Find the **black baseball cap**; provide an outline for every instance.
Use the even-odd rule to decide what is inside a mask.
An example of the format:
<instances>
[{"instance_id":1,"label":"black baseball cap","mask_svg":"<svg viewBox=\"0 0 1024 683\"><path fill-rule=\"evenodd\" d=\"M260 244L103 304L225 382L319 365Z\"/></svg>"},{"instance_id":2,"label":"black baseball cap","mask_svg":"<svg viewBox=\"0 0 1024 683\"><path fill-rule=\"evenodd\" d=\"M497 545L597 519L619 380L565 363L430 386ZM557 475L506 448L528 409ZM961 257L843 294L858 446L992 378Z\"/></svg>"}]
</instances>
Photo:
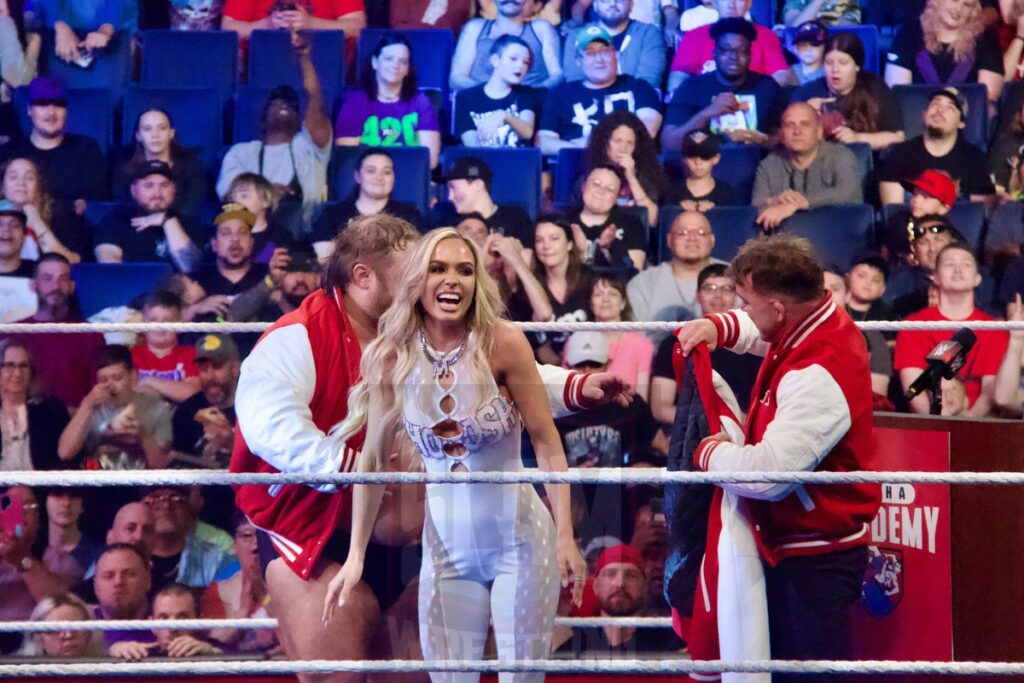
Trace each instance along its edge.
<instances>
[{"instance_id":1,"label":"black baseball cap","mask_svg":"<svg viewBox=\"0 0 1024 683\"><path fill-rule=\"evenodd\" d=\"M689 133L683 138L682 147L682 153L684 157L692 158L695 157L706 160L714 158L720 153L719 142L716 136L707 133L701 130L697 130Z\"/></svg>"},{"instance_id":2,"label":"black baseball cap","mask_svg":"<svg viewBox=\"0 0 1024 683\"><path fill-rule=\"evenodd\" d=\"M131 176L131 183L154 174L158 175L162 175L173 181L174 177L173 170L169 165L162 161L157 159L153 159L144 162L136 166L133 170Z\"/></svg>"},{"instance_id":3,"label":"black baseball cap","mask_svg":"<svg viewBox=\"0 0 1024 683\"><path fill-rule=\"evenodd\" d=\"M482 180L487 187L490 187L493 177L493 172L487 163L478 157L468 156L458 157L455 161L454 161L445 177L445 181L449 182L453 180L465 180L469 181L478 180Z\"/></svg>"}]
</instances>

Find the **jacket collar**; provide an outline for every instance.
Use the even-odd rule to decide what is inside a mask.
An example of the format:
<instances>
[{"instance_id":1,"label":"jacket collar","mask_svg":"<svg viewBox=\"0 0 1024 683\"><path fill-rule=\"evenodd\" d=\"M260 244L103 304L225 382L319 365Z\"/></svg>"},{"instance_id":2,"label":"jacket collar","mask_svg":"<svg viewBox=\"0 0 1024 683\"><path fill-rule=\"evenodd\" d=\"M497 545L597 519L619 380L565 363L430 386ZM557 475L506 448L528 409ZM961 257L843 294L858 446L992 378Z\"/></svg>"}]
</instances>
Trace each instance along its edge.
<instances>
[{"instance_id":1,"label":"jacket collar","mask_svg":"<svg viewBox=\"0 0 1024 683\"><path fill-rule=\"evenodd\" d=\"M836 307L830 294L826 293L811 312L785 336L778 346L778 350L788 350L797 346L835 313Z\"/></svg>"}]
</instances>

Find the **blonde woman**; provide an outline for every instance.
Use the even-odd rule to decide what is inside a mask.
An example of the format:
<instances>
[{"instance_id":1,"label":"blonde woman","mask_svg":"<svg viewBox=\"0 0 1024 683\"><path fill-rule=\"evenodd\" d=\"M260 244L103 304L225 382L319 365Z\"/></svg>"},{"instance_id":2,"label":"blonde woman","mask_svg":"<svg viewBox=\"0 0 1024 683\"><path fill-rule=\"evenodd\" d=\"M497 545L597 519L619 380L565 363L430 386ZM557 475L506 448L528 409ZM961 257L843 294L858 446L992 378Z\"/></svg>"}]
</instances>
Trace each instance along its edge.
<instances>
[{"instance_id":1,"label":"blonde woman","mask_svg":"<svg viewBox=\"0 0 1024 683\"><path fill-rule=\"evenodd\" d=\"M885 81L891 87L908 84L958 85L964 83L983 83L987 89L991 115L995 115L1004 81L1004 65L1002 52L996 36L985 29L980 0L928 0L919 21L904 25L894 39L885 70Z\"/></svg>"},{"instance_id":2,"label":"blonde woman","mask_svg":"<svg viewBox=\"0 0 1024 683\"><path fill-rule=\"evenodd\" d=\"M566 471L567 463L530 347L523 333L502 318L498 288L486 272L478 246L449 227L432 231L414 247L396 290L394 302L380 320L378 338L365 348L360 367L362 379L350 392L348 416L338 429L340 436L368 429L359 464L361 471L383 471L397 431L403 425L421 456L428 472L521 471L520 442L523 425L529 433L542 471ZM451 485L428 485L419 591L420 642L427 662L480 658L492 620L500 659L540 658L547 655L560 588L573 580L577 605L581 602L585 564L573 539L568 486L547 485L555 524L533 486L493 484ZM351 543L347 560L330 584L325 603L325 617L346 600L363 575L365 551L385 487L356 485L354 493ZM479 674L430 674L433 681L479 681ZM543 681L543 674L502 674L501 682Z\"/></svg>"},{"instance_id":3,"label":"blonde woman","mask_svg":"<svg viewBox=\"0 0 1024 683\"><path fill-rule=\"evenodd\" d=\"M27 637L19 654L31 656L58 658L72 658L97 657L105 654L98 631L80 631L66 630L54 632L39 632ZM41 600L32 611L29 620L35 622L64 621L90 621L89 609L81 599L70 593L61 593Z\"/></svg>"}]
</instances>

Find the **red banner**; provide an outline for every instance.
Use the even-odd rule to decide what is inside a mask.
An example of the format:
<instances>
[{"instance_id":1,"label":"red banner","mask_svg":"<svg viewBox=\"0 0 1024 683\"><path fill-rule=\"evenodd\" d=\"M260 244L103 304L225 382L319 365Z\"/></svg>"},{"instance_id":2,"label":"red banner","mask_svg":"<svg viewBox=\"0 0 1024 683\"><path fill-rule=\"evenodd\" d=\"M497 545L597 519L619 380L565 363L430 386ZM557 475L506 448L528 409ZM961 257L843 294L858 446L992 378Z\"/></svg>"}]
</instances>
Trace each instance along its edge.
<instances>
[{"instance_id":1,"label":"red banner","mask_svg":"<svg viewBox=\"0 0 1024 683\"><path fill-rule=\"evenodd\" d=\"M865 578L862 599L855 616L856 652L859 659L952 661L952 598L949 485L941 484L883 484L882 506L871 527L870 562ZM875 428L877 447L873 458L866 470L949 472L950 445L948 432Z\"/></svg>"}]
</instances>

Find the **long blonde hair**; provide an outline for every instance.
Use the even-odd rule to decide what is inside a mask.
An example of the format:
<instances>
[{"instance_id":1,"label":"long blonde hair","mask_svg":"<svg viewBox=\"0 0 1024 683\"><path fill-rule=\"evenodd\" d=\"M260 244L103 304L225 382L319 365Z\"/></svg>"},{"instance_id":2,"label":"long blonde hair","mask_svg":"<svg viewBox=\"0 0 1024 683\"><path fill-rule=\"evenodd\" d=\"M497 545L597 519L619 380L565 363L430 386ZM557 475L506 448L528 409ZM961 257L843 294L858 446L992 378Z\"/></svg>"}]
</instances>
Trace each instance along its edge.
<instances>
[{"instance_id":1,"label":"long blonde hair","mask_svg":"<svg viewBox=\"0 0 1024 683\"><path fill-rule=\"evenodd\" d=\"M345 440L356 434L367 424L370 402L381 403L383 398L383 386L394 388L394 397L383 414L372 418L396 425L404 407L404 396L401 389L412 373L419 351L415 336L424 323L424 312L420 301L425 285L429 265L438 244L445 239L458 239L473 253L476 287L466 318L469 332L465 354L471 359L476 381L483 382L489 378L488 354L492 350L496 325L501 321L504 308L497 285L485 270L482 252L476 244L449 227L432 230L415 244L396 287L392 304L379 320L377 337L363 350L360 366L361 379L349 392L347 417L335 430L339 439ZM359 470L383 470L388 453L370 453L365 446L360 455Z\"/></svg>"},{"instance_id":2,"label":"long blonde hair","mask_svg":"<svg viewBox=\"0 0 1024 683\"><path fill-rule=\"evenodd\" d=\"M984 31L984 26L981 6L979 0L971 0L969 12L958 32L956 40L951 44L954 60L958 62L967 59L973 59L977 37ZM929 53L936 54L941 48L940 36L939 3L944 0L928 0L927 4L919 19L924 39L925 47Z\"/></svg>"}]
</instances>

